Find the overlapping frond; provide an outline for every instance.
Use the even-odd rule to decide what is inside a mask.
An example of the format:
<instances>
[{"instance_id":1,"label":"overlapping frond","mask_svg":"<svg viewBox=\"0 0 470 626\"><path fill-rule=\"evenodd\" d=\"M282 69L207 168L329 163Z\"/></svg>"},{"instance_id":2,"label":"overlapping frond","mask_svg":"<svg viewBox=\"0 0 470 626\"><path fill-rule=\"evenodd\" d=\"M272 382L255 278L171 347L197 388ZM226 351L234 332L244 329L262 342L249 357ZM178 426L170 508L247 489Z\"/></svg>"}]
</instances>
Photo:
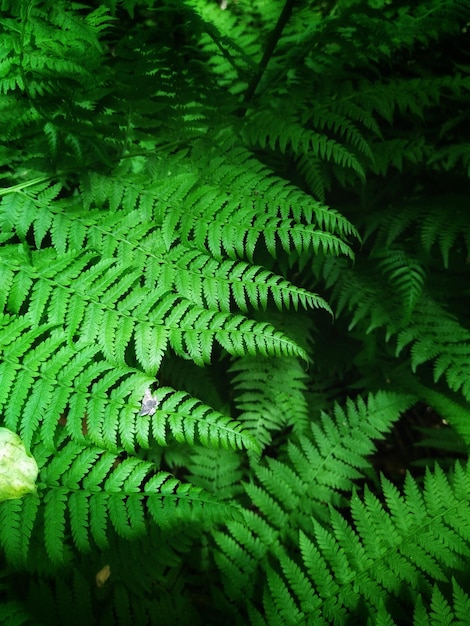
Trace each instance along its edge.
<instances>
[{"instance_id":1,"label":"overlapping frond","mask_svg":"<svg viewBox=\"0 0 470 626\"><path fill-rule=\"evenodd\" d=\"M253 505L243 511L244 519L228 522L228 533L216 533L215 538L219 548L215 558L223 574L226 594L234 602L238 604L245 593L260 593L256 586L259 576L269 575L269 558L278 554L286 542L290 544L298 528L307 528L313 518L325 522L328 516L327 502L338 507L346 503L342 494L351 490L356 481L362 477L370 464L368 457L374 449L374 440L382 437L411 402L410 398L382 392L368 398L366 403L360 398L355 403L350 401L344 409L339 406L335 407L334 415L328 416L324 413L320 424L312 424L310 432L287 444L286 454L284 459L267 458L254 466L256 480L246 485L245 489ZM260 574L260 568L266 573Z\"/></svg>"},{"instance_id":2,"label":"overlapping frond","mask_svg":"<svg viewBox=\"0 0 470 626\"><path fill-rule=\"evenodd\" d=\"M443 594L438 585L434 586L430 603L425 604L421 598L418 598L417 604L414 613L414 622L415 626L437 626L445 622L459 626L463 626L467 620L470 609L470 599L468 595L457 582L453 577L452 582L452 599Z\"/></svg>"},{"instance_id":3,"label":"overlapping frond","mask_svg":"<svg viewBox=\"0 0 470 626\"><path fill-rule=\"evenodd\" d=\"M36 495L19 500L11 500L3 504L0 513L2 546L9 560L15 564L27 563L30 541L37 542L41 533L47 555L53 563L63 563L70 549L70 540L80 552L90 551L94 545L102 549L108 545L109 530L128 540L137 538L146 532L149 521L164 528L183 520L187 522L199 519L225 519L231 507L222 504L198 487L182 483L167 472L158 471L153 463L136 457L112 453L92 445L84 447L78 443L68 442L55 453L38 445L35 450L40 468L41 501Z\"/></svg>"},{"instance_id":4,"label":"overlapping frond","mask_svg":"<svg viewBox=\"0 0 470 626\"><path fill-rule=\"evenodd\" d=\"M191 479L191 483L198 486L215 495L221 500L229 500L239 495L243 492L241 481L246 472L242 469L240 456L236 454L233 450L210 450L206 448L195 447L187 464Z\"/></svg>"},{"instance_id":5,"label":"overlapping frond","mask_svg":"<svg viewBox=\"0 0 470 626\"><path fill-rule=\"evenodd\" d=\"M379 269L387 278L393 289L397 291L401 301L405 318L409 318L422 293L426 274L423 264L400 248L390 248L383 256L378 265Z\"/></svg>"},{"instance_id":6,"label":"overlapping frond","mask_svg":"<svg viewBox=\"0 0 470 626\"><path fill-rule=\"evenodd\" d=\"M285 301L288 305L327 306L322 299L263 270L246 264L219 268L215 276L209 272L210 258L202 259L202 272L197 276L197 268L201 266L201 255L187 259L196 277L186 276L187 269L180 268L181 278L177 274L177 268L159 268L163 275L142 277L142 271L137 265L120 263L111 258L103 259L90 250L60 255L48 250L33 253L30 260L29 252L15 246L5 247L1 262L5 288L4 299L6 310L12 313L24 312L33 325L43 322L62 326L69 340L80 338L86 341L97 341L107 358L114 362L123 362L125 351L132 338L139 347L147 342L153 345L151 363L146 356L146 350L136 349L136 357L149 373L155 373L168 342L177 354L201 364L210 361L214 341L221 343L232 354L248 354L256 350L258 333L261 351L277 345L275 353L302 354L294 343L273 328L269 338L269 324L260 325L254 321L229 312L231 297L240 304L240 309L266 307L270 288L275 302L280 306Z\"/></svg>"},{"instance_id":7,"label":"overlapping frond","mask_svg":"<svg viewBox=\"0 0 470 626\"><path fill-rule=\"evenodd\" d=\"M306 387L305 382L306 376L301 364L297 359L287 357L274 360L260 357L246 357L235 361L229 370L233 376L232 383L236 392L235 406L239 412L239 418L247 430L261 446L268 445L277 432L283 429L292 427L296 430L302 430L308 422L308 413L305 395Z\"/></svg>"},{"instance_id":8,"label":"overlapping frond","mask_svg":"<svg viewBox=\"0 0 470 626\"><path fill-rule=\"evenodd\" d=\"M435 195L430 198L411 200L391 211L381 209L371 212L367 222L367 237L375 233L375 250L380 254L398 244L411 229L416 230L418 236L414 242L415 253L420 254L426 263L433 259L439 249L445 269L449 268L450 260L461 257L463 246L467 253L470 251L470 235L467 216L466 198L465 194L451 193Z\"/></svg>"},{"instance_id":9,"label":"overlapping frond","mask_svg":"<svg viewBox=\"0 0 470 626\"><path fill-rule=\"evenodd\" d=\"M448 313L434 301L426 299L416 311L408 327L400 332L397 339L397 353L399 354L405 347L410 345L411 357L411 365L414 371L419 365L432 360L434 369L434 380L437 381L444 376L450 389L461 392L468 402L470 399L470 391L468 378L466 374L470 365L470 331L460 324L456 317Z\"/></svg>"},{"instance_id":10,"label":"overlapping frond","mask_svg":"<svg viewBox=\"0 0 470 626\"><path fill-rule=\"evenodd\" d=\"M10 601L0 604L0 621L7 626L32 626L34 623L32 617L20 602Z\"/></svg>"},{"instance_id":11,"label":"overlapping frond","mask_svg":"<svg viewBox=\"0 0 470 626\"><path fill-rule=\"evenodd\" d=\"M259 540L258 550L254 541L235 534L231 542L222 542L224 551L231 554L236 564L236 541L243 542L250 554L259 559L259 567L265 572L258 581L260 588L250 604L250 621L254 624L297 624L303 621L313 621L320 624L345 623L349 620L363 621L367 615L380 615L385 624L401 623L406 606L415 611L416 623L421 623L426 614L420 598L431 600L431 611L448 605L438 586L454 576L464 579L470 546L469 540L468 497L470 482L468 469L457 464L453 478L447 479L441 470L427 473L422 490L408 474L403 495L387 479L382 481L384 503L366 489L363 498L354 496L351 502L352 521L348 521L332 506L323 523L310 516L293 536L298 551L277 542L272 531L264 530L262 538L269 541L269 560ZM457 609L460 615L468 600L457 584L454 588L457 595ZM276 518L272 506L267 515L273 520L282 520L283 503L279 503ZM236 597L234 579L226 582L232 598ZM388 598L388 611L384 610L384 593ZM263 530L260 526L252 525L252 533ZM251 586L245 583L244 592Z\"/></svg>"},{"instance_id":12,"label":"overlapping frond","mask_svg":"<svg viewBox=\"0 0 470 626\"><path fill-rule=\"evenodd\" d=\"M321 267L321 271L327 284L332 286L336 315L344 315L347 311L349 330L359 325L364 328L366 335L378 328L385 327L389 336L395 334L399 328L403 315L403 311L397 296L387 284L386 280L377 270L377 266L360 257L352 270L336 259L325 262Z\"/></svg>"},{"instance_id":13,"label":"overlapping frond","mask_svg":"<svg viewBox=\"0 0 470 626\"><path fill-rule=\"evenodd\" d=\"M363 178L365 173L362 165L354 153L332 137L307 127L294 118L290 119L285 115L286 107L281 100L279 112L274 111L268 118L263 111L251 118L244 132L248 143L254 146L258 145L262 148L268 146L273 151L279 150L284 153L291 151L295 155L307 155L337 164L343 168L350 168ZM340 126L355 148L367 153L367 157L372 155L370 149L355 127L344 120L340 124L334 115L325 114L326 119L322 119L320 112L318 110L318 118L313 120L313 124L322 130L328 126L334 130Z\"/></svg>"},{"instance_id":14,"label":"overlapping frond","mask_svg":"<svg viewBox=\"0 0 470 626\"><path fill-rule=\"evenodd\" d=\"M74 342L72 352L67 336L48 325L31 328L26 320L17 318L13 321L5 320L2 329L2 362L0 369L2 381L0 404L3 408L5 425L13 431L18 431L28 447L39 439L52 447L63 427L73 439L85 445L84 429L92 442L114 451L121 445L131 452L138 446L148 449L152 444L166 445L170 440L214 446L257 449L258 444L243 425L213 409L185 393L176 391L168 387L160 387L154 393L155 411L149 416L138 414L145 391L154 382L151 376L121 362L107 361L97 342L85 341ZM21 359L26 347L30 348L25 359Z\"/></svg>"}]
</instances>

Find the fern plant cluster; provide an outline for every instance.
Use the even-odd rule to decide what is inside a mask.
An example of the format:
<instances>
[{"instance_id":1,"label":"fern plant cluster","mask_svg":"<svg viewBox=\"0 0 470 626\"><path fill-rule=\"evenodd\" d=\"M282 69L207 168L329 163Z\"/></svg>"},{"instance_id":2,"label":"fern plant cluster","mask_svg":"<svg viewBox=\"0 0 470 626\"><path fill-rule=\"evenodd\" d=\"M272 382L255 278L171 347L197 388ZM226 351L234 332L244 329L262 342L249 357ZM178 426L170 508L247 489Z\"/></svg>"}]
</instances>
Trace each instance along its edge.
<instances>
[{"instance_id":1,"label":"fern plant cluster","mask_svg":"<svg viewBox=\"0 0 470 626\"><path fill-rule=\"evenodd\" d=\"M468 277L470 253L469 180L469 5L465 0L368 0L245 2L110 0L76 3L48 0L1 0L0 120L0 404L1 426L16 434L39 473L33 490L22 498L0 493L1 595L0 622L13 626L51 624L249 624L263 626L313 624L466 624L470 613L470 465L470 330ZM406 466L380 472L379 456L406 432L412 441ZM416 430L415 414L435 416ZM6 481L18 471L14 463L0 478Z\"/></svg>"}]
</instances>

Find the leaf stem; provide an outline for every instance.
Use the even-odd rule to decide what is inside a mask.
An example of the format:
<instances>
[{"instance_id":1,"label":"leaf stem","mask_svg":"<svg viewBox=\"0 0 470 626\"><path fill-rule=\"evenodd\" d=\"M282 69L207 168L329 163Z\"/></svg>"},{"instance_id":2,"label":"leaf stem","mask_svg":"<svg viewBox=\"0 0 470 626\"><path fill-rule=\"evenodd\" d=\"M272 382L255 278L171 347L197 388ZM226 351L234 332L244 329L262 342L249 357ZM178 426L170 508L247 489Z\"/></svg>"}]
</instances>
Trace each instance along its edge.
<instances>
[{"instance_id":1,"label":"leaf stem","mask_svg":"<svg viewBox=\"0 0 470 626\"><path fill-rule=\"evenodd\" d=\"M40 177L27 181L8 187L0 189L0 197L8 194L20 191L28 187L37 185L52 179L56 177L56 175L50 175L52 176Z\"/></svg>"},{"instance_id":2,"label":"leaf stem","mask_svg":"<svg viewBox=\"0 0 470 626\"><path fill-rule=\"evenodd\" d=\"M276 24L268 40L266 48L257 70L249 84L245 93L243 101L238 113L243 118L253 97L281 36L284 29L291 15L297 0L286 0L284 6Z\"/></svg>"}]
</instances>

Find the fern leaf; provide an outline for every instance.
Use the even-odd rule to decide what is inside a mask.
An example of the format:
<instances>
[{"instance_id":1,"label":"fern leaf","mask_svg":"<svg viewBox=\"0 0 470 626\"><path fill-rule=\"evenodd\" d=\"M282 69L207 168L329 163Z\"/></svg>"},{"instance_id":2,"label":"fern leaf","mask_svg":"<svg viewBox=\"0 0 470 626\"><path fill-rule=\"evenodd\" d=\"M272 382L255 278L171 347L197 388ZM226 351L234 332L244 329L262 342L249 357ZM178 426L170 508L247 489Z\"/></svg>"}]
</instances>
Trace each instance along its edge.
<instances>
[{"instance_id":1,"label":"fern leaf","mask_svg":"<svg viewBox=\"0 0 470 626\"><path fill-rule=\"evenodd\" d=\"M408 319L411 314L422 292L425 278L425 270L419 262L408 255L402 250L396 248L387 251L387 255L379 263L379 268L388 278L393 287L397 289L402 301L405 315Z\"/></svg>"},{"instance_id":2,"label":"fern leaf","mask_svg":"<svg viewBox=\"0 0 470 626\"><path fill-rule=\"evenodd\" d=\"M383 612L383 598L384 590L391 596L406 602L402 594L403 584L409 589L411 602L420 594L429 597L432 588L428 581L434 579L446 581L449 573L465 572L465 557L470 551L466 513L469 483L468 468L456 467L455 481L447 481L441 470L427 474L423 492L408 475L403 496L399 494L393 485L384 479L382 485L390 516L378 499L366 490L363 500L354 496L350 505L354 525L350 524L335 510L331 508L328 529L313 518L311 527L312 537L301 530L299 538L302 560L298 565L281 550L272 549L279 566L273 582L264 582L264 608L269 624L273 608L298 610L301 605L306 608L297 619L308 619L319 613L324 622L358 618L361 614L360 602L378 613L390 624L394 616ZM442 596L435 591L433 601L435 606L446 607ZM312 604L305 604L309 598Z\"/></svg>"},{"instance_id":3,"label":"fern leaf","mask_svg":"<svg viewBox=\"0 0 470 626\"><path fill-rule=\"evenodd\" d=\"M378 277L376 273L369 263L358 260L355 272L350 271L336 260L325 265L321 270L329 272L328 281L334 284L332 299L336 304L335 315L343 315L346 310L349 315L349 331L359 326L364 328L365 335L378 328L385 327L388 338L396 334L400 327L400 319L403 313L399 300L396 295L384 286L384 281Z\"/></svg>"},{"instance_id":4,"label":"fern leaf","mask_svg":"<svg viewBox=\"0 0 470 626\"><path fill-rule=\"evenodd\" d=\"M401 352L405 346L413 342L411 350L411 362L413 370L423 363L432 359L436 359L434 376L436 382L445 373L449 387L455 391L461 391L468 401L470 397L470 391L465 373L468 369L469 350L468 346L470 339L468 331L458 323L454 316L448 314L434 301L429 298L418 307L408 328L399 333L397 341L397 355Z\"/></svg>"},{"instance_id":5,"label":"fern leaf","mask_svg":"<svg viewBox=\"0 0 470 626\"><path fill-rule=\"evenodd\" d=\"M167 388L162 388L157 391L155 396L159 407L152 421L152 428L156 441L161 445L165 445L167 441L166 428L178 442L194 443L196 435L202 445L211 446L221 446L227 449L243 446L253 450L257 449L258 445L255 439L245 432L242 425L219 414L182 392L174 392Z\"/></svg>"},{"instance_id":6,"label":"fern leaf","mask_svg":"<svg viewBox=\"0 0 470 626\"><path fill-rule=\"evenodd\" d=\"M235 149L218 158L207 159L207 147L203 145L206 150L200 154L196 152L201 164L199 176L207 180L205 187L201 187L201 180L194 177L194 189L189 189L182 208L175 204L164 217L163 226L167 240L171 241L179 224L189 243L194 241L198 247L204 245L203 251L208 247L216 259L224 252L231 258L247 258L252 261L256 243L263 237L267 248L273 254L276 239L286 251L290 251L293 245L298 250L313 244L317 249L326 246L326 251L335 254L351 254L349 247L335 233L329 233L290 221L290 214L297 221L304 212L310 222L315 219L317 211L326 214L326 210L301 192L278 178L243 150ZM351 225L336 216L336 226L344 227L347 232L352 232ZM207 204L200 200L205 198L219 197L218 203L211 202L209 214ZM171 178L171 189L181 187L180 178ZM224 189L231 184L231 195L220 196L220 186ZM247 234L242 239L238 236L241 226ZM185 205L194 206L192 211L185 210ZM181 171L181 179L188 180L187 173L184 178ZM322 236L328 241L323 245ZM236 228L232 220L236 216ZM167 179L162 171L162 180Z\"/></svg>"},{"instance_id":7,"label":"fern leaf","mask_svg":"<svg viewBox=\"0 0 470 626\"><path fill-rule=\"evenodd\" d=\"M328 483L335 490L344 488L360 475L361 468L365 469L368 463L366 459L373 447L373 441L383 436L388 430L401 412L405 411L411 401L410 397L396 395L384 392L368 396L366 403L359 397L355 403L349 400L344 409L337 404L334 408L334 422L323 413L320 424L313 424L311 428L315 443L305 436L299 438L299 446L292 444L288 447L288 453L299 475L304 480L310 480L312 474L304 473L307 460L310 467L318 467L319 471L328 473L328 478L324 482L318 473L316 480L318 484L329 490ZM332 463L331 472L338 472L334 480L324 464L327 460ZM319 453L324 460L316 459ZM362 437L356 436L362 430ZM327 500L332 500L331 493ZM320 501L322 496L318 495Z\"/></svg>"},{"instance_id":8,"label":"fern leaf","mask_svg":"<svg viewBox=\"0 0 470 626\"><path fill-rule=\"evenodd\" d=\"M190 473L188 477L191 483L202 488L206 491L215 495L221 500L229 499L242 492L240 483L243 473L239 456L234 451L228 450L213 450L199 447L194 449L191 458L188 469Z\"/></svg>"},{"instance_id":9,"label":"fern leaf","mask_svg":"<svg viewBox=\"0 0 470 626\"><path fill-rule=\"evenodd\" d=\"M67 496L65 488L56 488L48 492L44 500L45 508L44 518L45 524L45 545L47 553L52 562L58 563L62 562L64 557L63 547L65 535L65 521L66 499Z\"/></svg>"},{"instance_id":10,"label":"fern leaf","mask_svg":"<svg viewBox=\"0 0 470 626\"><path fill-rule=\"evenodd\" d=\"M230 371L235 374L233 378L234 387L237 391L236 407L241 412L240 419L247 429L262 446L269 444L273 437L272 433L291 426L299 430L307 420L307 410L306 401L304 396L305 388L304 384L305 374L299 362L291 358L279 358L274 362L265 358L244 358L238 360L231 366Z\"/></svg>"},{"instance_id":11,"label":"fern leaf","mask_svg":"<svg viewBox=\"0 0 470 626\"><path fill-rule=\"evenodd\" d=\"M354 154L341 144L324 134L308 130L294 119L286 120L284 115L279 114L276 120L276 112L268 117L261 111L250 119L250 124L245 131L248 141L253 145L259 144L263 149L268 145L274 152L278 147L283 154L290 147L294 154L309 154L326 161L331 161L343 167L352 168L361 178L365 175L363 167ZM357 142L364 149L364 140L359 140L360 136L350 124L350 136L355 136ZM346 132L346 126L343 121L342 127Z\"/></svg>"},{"instance_id":12,"label":"fern leaf","mask_svg":"<svg viewBox=\"0 0 470 626\"><path fill-rule=\"evenodd\" d=\"M409 404L410 398L381 392L374 396L369 396L367 404L359 399L356 404L349 400L346 411L337 406L334 417L323 416L322 424L313 424L310 436L300 435L297 443L288 443L286 461L268 458L256 464L254 468L258 484L249 484L244 487L258 513L248 509L243 512L244 523L235 519L227 524L228 534L216 533L215 537L219 550L216 559L224 575L225 590L230 598L236 600L248 593L257 576L264 576L257 567L271 554L279 555L282 551L281 546L292 539L292 527L307 528L313 519L325 520L329 517L323 502L332 502L339 506L345 504L340 493L350 490L369 465L368 457L374 447L373 440L381 437ZM328 577L321 574L315 581L315 586L325 585L334 598L334 587L327 583ZM354 574L352 567L344 569L342 559L337 561L338 570L344 578L349 570L353 580ZM348 550L357 552L355 559L364 558L364 551L357 542L354 548L349 545ZM239 577L232 581L233 571L238 571L244 580L243 585ZM341 558L332 553L325 563ZM334 540L326 534L323 540L334 545ZM354 537L346 533L346 540L350 544ZM332 619L332 615L324 612L325 620ZM328 571L327 565L320 566Z\"/></svg>"},{"instance_id":13,"label":"fern leaf","mask_svg":"<svg viewBox=\"0 0 470 626\"><path fill-rule=\"evenodd\" d=\"M5 602L0 605L0 622L6 626L32 626L34 623L31 615L23 607L22 603L13 601Z\"/></svg>"},{"instance_id":14,"label":"fern leaf","mask_svg":"<svg viewBox=\"0 0 470 626\"><path fill-rule=\"evenodd\" d=\"M467 211L469 82L464 57L469 0L426 0L421 3L394 3L384 0L301 3L166 1L145 7L139 0L103 0L97 4L22 0L0 0L0 58L0 412L2 423L20 433L40 468L38 494L0 503L0 539L5 561L0 619L15 624L219 624L335 624L468 623L469 466L446 464L398 486L375 476L375 445L417 399L433 407L464 442L445 446L454 454L466 452L470 438L470 341L465 300L470 236ZM106 565L109 579L93 578Z\"/></svg>"},{"instance_id":15,"label":"fern leaf","mask_svg":"<svg viewBox=\"0 0 470 626\"><path fill-rule=\"evenodd\" d=\"M438 240L445 268L449 267L450 254L455 245L457 239L463 234L467 243L469 239L468 224L465 215L465 201L463 197L456 195L446 196L446 202L448 206L452 207L452 219L443 219L440 202L439 199L435 199L431 206L426 206L426 211L422 212L423 219L421 230L421 238L426 251L430 252L434 243Z\"/></svg>"},{"instance_id":16,"label":"fern leaf","mask_svg":"<svg viewBox=\"0 0 470 626\"><path fill-rule=\"evenodd\" d=\"M161 318L165 301L159 301L168 288L165 284L151 293L136 285L139 280L139 273L109 260L95 262L92 255L74 253L57 259L48 254L35 255L36 266L19 265L18 260L2 261L11 267L15 266L20 282L13 283L12 290L15 299L10 305L13 311L17 310L28 296L32 274L40 277L30 299L29 314L36 324L41 320L52 289L58 289L57 300L49 302L48 317L55 324L75 322L75 326L66 329L71 336L79 334L82 329L87 331L84 337L86 341L98 341L106 358L115 363L123 363L125 346L130 342L134 328L137 323L146 321L149 311L153 307L151 318L154 324L170 327L169 340L170 344L180 356L188 355L199 364L209 361L214 338L218 340L232 354L254 353L258 349L264 351L268 345L274 347L274 353L300 353L293 343L283 340L281 333L271 331L268 324L260 325L237 316L205 309L180 296L178 306ZM278 305L292 302L297 307L299 303L328 308L327 304L319 297L300 289L291 288L285 280L278 292L279 280L273 277L269 282L267 272L259 277L260 288L267 284L273 292ZM252 300L257 305L260 298L260 291L248 286L248 277L244 292L253 293ZM232 327L234 335L241 339L235 342L220 341ZM234 275L232 286L237 296L242 292L234 285L239 273L231 271ZM122 300L123 304L118 311L112 310L111 302ZM74 301L77 301L77 315L66 318L67 311L75 309ZM131 299L126 297L131 287L137 288ZM79 273L80 277L71 285L71 277ZM163 342L165 338L164 332L158 332ZM162 355L165 344L157 349ZM158 301L161 309L155 308ZM263 341L262 332L267 336ZM208 329L211 324L215 330Z\"/></svg>"},{"instance_id":17,"label":"fern leaf","mask_svg":"<svg viewBox=\"0 0 470 626\"><path fill-rule=\"evenodd\" d=\"M42 516L46 555L53 563L64 562L68 548L66 529L70 526L73 541L79 550L89 551L93 544L103 547L107 545L111 522L117 534L128 539L133 539L146 532L148 520L165 527L179 519L195 518L200 515L216 518L229 514L230 508L220 504L215 498L203 493L200 488L181 483L169 474L164 472L155 473L153 464L134 457L124 459L98 448L86 447L70 442L46 463L41 472L42 485L45 490L43 505L40 509L36 498L26 498L22 500L12 500L13 504L2 508L1 526L9 529L5 536L4 548L13 561L20 562L27 558L30 542L40 529Z\"/></svg>"},{"instance_id":18,"label":"fern leaf","mask_svg":"<svg viewBox=\"0 0 470 626\"><path fill-rule=\"evenodd\" d=\"M1 503L0 510L0 526L2 529L1 541L2 547L9 562L17 566L24 566L27 562L29 543L32 538L32 528L37 512L39 502L36 496L32 495L21 500L17 499L8 500Z\"/></svg>"},{"instance_id":19,"label":"fern leaf","mask_svg":"<svg viewBox=\"0 0 470 626\"><path fill-rule=\"evenodd\" d=\"M452 582L453 586L453 599L455 615L456 619L460 621L463 624L467 618L468 612L470 609L470 599L468 595L457 583L453 578Z\"/></svg>"}]
</instances>

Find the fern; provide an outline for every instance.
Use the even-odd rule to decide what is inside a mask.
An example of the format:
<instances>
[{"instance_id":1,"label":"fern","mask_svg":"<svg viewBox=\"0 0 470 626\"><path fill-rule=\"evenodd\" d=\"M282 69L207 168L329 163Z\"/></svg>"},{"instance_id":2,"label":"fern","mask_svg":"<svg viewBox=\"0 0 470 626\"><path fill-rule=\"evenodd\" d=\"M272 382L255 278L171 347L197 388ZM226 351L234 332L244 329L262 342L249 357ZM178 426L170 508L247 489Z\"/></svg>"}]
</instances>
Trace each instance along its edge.
<instances>
[{"instance_id":1,"label":"fern","mask_svg":"<svg viewBox=\"0 0 470 626\"><path fill-rule=\"evenodd\" d=\"M357 406L351 402L346 412L337 405L333 422L324 414L321 425L314 424L309 434L300 436L297 443L288 442L285 461L269 459L254 466L257 482L246 485L246 491L256 508L262 515L255 513L249 506L245 511L245 520L228 523L228 529L231 536L217 534L216 539L221 549L216 559L226 577L225 585L228 596L239 601L253 583L253 577L259 565L264 563L272 549L276 552L285 540L290 540L293 529L308 526L312 517L323 519L327 513L323 502L330 502L338 507L343 500L340 492L347 492L355 480L361 477L368 464L365 457L373 451L372 438L382 437L401 410L405 409L409 401L383 393L368 399L368 404L358 400ZM355 436L345 434L355 431Z\"/></svg>"},{"instance_id":2,"label":"fern","mask_svg":"<svg viewBox=\"0 0 470 626\"><path fill-rule=\"evenodd\" d=\"M3 454L0 470L0 542L2 550L0 621L11 624L235 624L464 623L467 612L469 403L468 224L468 3L463 0L427 0L417 3L364 0L266 3L118 0L87 2L2 0L0 26L0 426L18 434L25 456L40 469L25 497L10 500L20 461Z\"/></svg>"},{"instance_id":3,"label":"fern","mask_svg":"<svg viewBox=\"0 0 470 626\"><path fill-rule=\"evenodd\" d=\"M299 362L289 358L277 360L275 365L265 358L248 358L238 360L229 370L235 374L233 378L233 386L237 393L237 409L241 412L240 419L252 436L263 445L267 445L273 439L269 431L279 431L286 427L303 428L308 421L308 414L305 399L305 375ZM272 397L276 397L276 405L272 403Z\"/></svg>"},{"instance_id":4,"label":"fern","mask_svg":"<svg viewBox=\"0 0 470 626\"><path fill-rule=\"evenodd\" d=\"M227 513L227 507L205 495L196 487L182 484L167 472L156 472L153 463L133 457L124 458L91 445L85 447L69 441L54 458L42 448L37 448L37 456L41 463L41 474L42 488L47 489L40 511L38 499L33 497L21 501L13 500L5 504L2 510L2 544L9 561L18 563L27 561L29 544L34 527L43 528L46 554L52 562L61 563L65 560L65 537L70 533L77 550L88 552L94 546L101 548L108 546L107 527L110 523L118 536L129 539L145 533L147 525L145 517L149 515L157 525L164 527L172 520L197 518L197 510L204 510L204 518L212 515L224 517Z\"/></svg>"},{"instance_id":5,"label":"fern","mask_svg":"<svg viewBox=\"0 0 470 626\"><path fill-rule=\"evenodd\" d=\"M240 482L244 474L239 457L233 450L209 450L206 448L195 448L192 453L190 458L187 462L188 469L190 470L191 482L196 485L214 494L220 500L229 500L243 491Z\"/></svg>"},{"instance_id":6,"label":"fern","mask_svg":"<svg viewBox=\"0 0 470 626\"><path fill-rule=\"evenodd\" d=\"M5 603L0 606L0 620L1 618L3 623L9 626L19 626L31 624L33 623L30 617L19 602L12 602Z\"/></svg>"},{"instance_id":7,"label":"fern","mask_svg":"<svg viewBox=\"0 0 470 626\"><path fill-rule=\"evenodd\" d=\"M387 508L372 494L366 491L362 500L356 496L351 500L351 514L354 526L346 521L336 509L331 507L327 527L311 517L299 531L298 543L301 555L297 558L270 538L272 561L262 559L260 566L266 570L266 583L261 583L264 590L260 596L267 619L263 622L268 624L283 623L293 624L315 619L320 623L341 623L347 619L362 620L366 614L381 613L382 595L386 592L396 615L404 617L401 607L394 602L400 598L401 606L415 603L418 593L431 594L430 579L446 583L448 571L466 573L465 557L468 553L468 518L466 514L468 491L468 470L456 465L454 479L449 484L441 472L426 475L423 492L409 476L406 482L404 496L388 481L383 481L382 486ZM256 600L249 612L254 624L259 622ZM255 531L262 526L253 522L252 527ZM247 544L247 548L253 551L256 544ZM248 541L237 536L238 541Z\"/></svg>"},{"instance_id":8,"label":"fern","mask_svg":"<svg viewBox=\"0 0 470 626\"><path fill-rule=\"evenodd\" d=\"M422 292L425 276L425 271L421 264L415 259L411 258L401 250L397 249L388 251L388 256L379 262L379 269L385 274L392 285L397 291L401 298L405 315L410 316Z\"/></svg>"},{"instance_id":9,"label":"fern","mask_svg":"<svg viewBox=\"0 0 470 626\"><path fill-rule=\"evenodd\" d=\"M458 624L464 624L467 618L469 605L469 598L454 579L452 580L453 596L451 605L437 586L434 587L430 606L427 611L423 603L419 603L415 610L415 624L421 624L428 623L433 625L447 622Z\"/></svg>"}]
</instances>

